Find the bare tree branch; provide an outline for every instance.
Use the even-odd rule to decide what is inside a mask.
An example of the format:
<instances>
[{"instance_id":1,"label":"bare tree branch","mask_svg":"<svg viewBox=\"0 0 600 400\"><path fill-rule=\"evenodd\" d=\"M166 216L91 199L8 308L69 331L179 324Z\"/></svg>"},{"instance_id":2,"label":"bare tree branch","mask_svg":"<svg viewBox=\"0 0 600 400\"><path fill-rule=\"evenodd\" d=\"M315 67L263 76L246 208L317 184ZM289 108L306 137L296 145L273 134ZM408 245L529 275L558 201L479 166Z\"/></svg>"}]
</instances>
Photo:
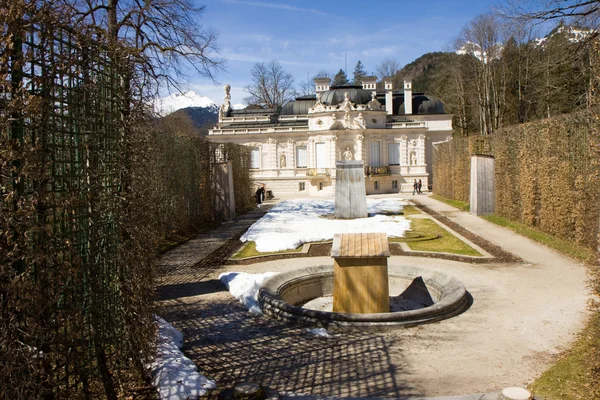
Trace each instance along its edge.
<instances>
[{"instance_id":1,"label":"bare tree branch","mask_svg":"<svg viewBox=\"0 0 600 400\"><path fill-rule=\"evenodd\" d=\"M226 63L218 54L218 34L213 30L202 26L199 22L204 10L204 6L198 7L193 0L61 0L74 15L74 23L85 24L105 33L114 40L122 41L135 50L133 56L138 62L151 63L145 70L153 75L154 80L164 84L178 87L178 83L192 71L204 77L214 80L214 72L224 69Z\"/></svg>"},{"instance_id":2,"label":"bare tree branch","mask_svg":"<svg viewBox=\"0 0 600 400\"><path fill-rule=\"evenodd\" d=\"M243 88L250 96L245 99L246 103L259 105L268 108L274 108L282 105L294 99L297 94L294 88L294 80L291 74L285 72L280 64L277 60L273 60L268 63L261 62L254 65L251 71L252 79L252 83Z\"/></svg>"}]
</instances>

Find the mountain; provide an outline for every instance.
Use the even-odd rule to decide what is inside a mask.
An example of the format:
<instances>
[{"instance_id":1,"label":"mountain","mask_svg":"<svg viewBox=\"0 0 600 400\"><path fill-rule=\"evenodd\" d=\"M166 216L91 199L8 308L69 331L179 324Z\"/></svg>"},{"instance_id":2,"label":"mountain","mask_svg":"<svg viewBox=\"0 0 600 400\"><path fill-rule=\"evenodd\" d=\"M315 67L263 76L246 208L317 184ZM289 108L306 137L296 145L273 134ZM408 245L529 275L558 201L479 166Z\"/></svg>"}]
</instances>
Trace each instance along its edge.
<instances>
[{"instance_id":1,"label":"mountain","mask_svg":"<svg viewBox=\"0 0 600 400\"><path fill-rule=\"evenodd\" d=\"M165 119L175 119L182 118L189 119L198 130L201 136L205 136L208 132L218 121L218 108L208 106L210 107L188 107L180 109L166 116Z\"/></svg>"},{"instance_id":2,"label":"mountain","mask_svg":"<svg viewBox=\"0 0 600 400\"><path fill-rule=\"evenodd\" d=\"M188 108L206 108L218 114L219 104L207 97L199 95L191 89L183 93L174 93L166 97L157 99L154 105L155 111L162 116L165 116L181 109ZM245 108L245 105L241 104L233 104L232 109L241 109Z\"/></svg>"},{"instance_id":3,"label":"mountain","mask_svg":"<svg viewBox=\"0 0 600 400\"><path fill-rule=\"evenodd\" d=\"M593 34L593 30L578 27L574 26L569 26L560 24L552 30L549 34L544 37L540 38L533 39L532 41L535 45L543 47L547 42L551 38L555 38L559 36L563 37L571 43L578 43L586 40L589 36Z\"/></svg>"},{"instance_id":4,"label":"mountain","mask_svg":"<svg viewBox=\"0 0 600 400\"><path fill-rule=\"evenodd\" d=\"M192 90L189 90L183 93L174 93L166 97L157 99L155 103L155 111L162 116L165 116L183 108L194 107L199 107L209 109L215 113L218 113L219 105L207 97L199 95Z\"/></svg>"}]
</instances>

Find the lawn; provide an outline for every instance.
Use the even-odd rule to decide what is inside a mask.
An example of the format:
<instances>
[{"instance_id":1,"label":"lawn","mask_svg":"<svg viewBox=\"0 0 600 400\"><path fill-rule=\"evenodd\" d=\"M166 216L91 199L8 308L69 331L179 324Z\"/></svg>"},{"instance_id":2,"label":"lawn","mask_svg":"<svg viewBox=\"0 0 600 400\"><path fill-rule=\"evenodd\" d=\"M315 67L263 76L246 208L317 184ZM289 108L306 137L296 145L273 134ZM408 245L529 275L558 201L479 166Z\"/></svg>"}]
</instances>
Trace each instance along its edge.
<instances>
[{"instance_id":1,"label":"lawn","mask_svg":"<svg viewBox=\"0 0 600 400\"><path fill-rule=\"evenodd\" d=\"M275 252L258 252L256 249L256 244L253 240L245 243L241 250L232 257L232 259L242 259L250 257L262 256L273 255L277 255L293 253L299 253L302 249L303 245L301 245L295 249L290 250L286 250Z\"/></svg>"},{"instance_id":2,"label":"lawn","mask_svg":"<svg viewBox=\"0 0 600 400\"><path fill-rule=\"evenodd\" d=\"M443 252L462 255L477 256L483 256L480 253L467 244L430 219L411 218L412 226L410 232L418 233L424 237L440 237L432 240L410 241L406 240L407 245L413 250L418 251Z\"/></svg>"},{"instance_id":3,"label":"lawn","mask_svg":"<svg viewBox=\"0 0 600 400\"><path fill-rule=\"evenodd\" d=\"M436 200L440 201L457 208L463 211L469 212L470 210L470 204L466 202L461 201L452 199L450 199L437 195L431 195L430 197Z\"/></svg>"}]
</instances>

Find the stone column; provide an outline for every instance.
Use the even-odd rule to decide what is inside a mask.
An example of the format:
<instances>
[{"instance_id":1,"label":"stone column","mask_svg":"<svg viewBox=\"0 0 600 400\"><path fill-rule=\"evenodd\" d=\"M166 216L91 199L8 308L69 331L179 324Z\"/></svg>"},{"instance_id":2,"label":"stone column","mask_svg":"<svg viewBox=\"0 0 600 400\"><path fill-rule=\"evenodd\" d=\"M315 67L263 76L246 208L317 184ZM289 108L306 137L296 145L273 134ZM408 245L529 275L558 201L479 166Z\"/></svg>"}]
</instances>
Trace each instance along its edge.
<instances>
[{"instance_id":1,"label":"stone column","mask_svg":"<svg viewBox=\"0 0 600 400\"><path fill-rule=\"evenodd\" d=\"M348 161L340 161L336 162L336 176L335 205L334 212L335 218L344 219L363 218L368 216L367 212L366 195L364 176L364 163L360 160L350 160Z\"/></svg>"},{"instance_id":2,"label":"stone column","mask_svg":"<svg viewBox=\"0 0 600 400\"><path fill-rule=\"evenodd\" d=\"M355 160L363 160L365 159L363 153L363 147L364 135L357 135L355 139L355 149L354 156Z\"/></svg>"},{"instance_id":3,"label":"stone column","mask_svg":"<svg viewBox=\"0 0 600 400\"><path fill-rule=\"evenodd\" d=\"M269 137L268 142L267 148L268 156L268 162L267 169L276 170L278 169L277 150L277 142L276 140Z\"/></svg>"},{"instance_id":4,"label":"stone column","mask_svg":"<svg viewBox=\"0 0 600 400\"><path fill-rule=\"evenodd\" d=\"M406 168L409 164L408 153L408 138L405 134L399 138L400 148L400 160L401 172L404 176L407 172Z\"/></svg>"},{"instance_id":5,"label":"stone column","mask_svg":"<svg viewBox=\"0 0 600 400\"><path fill-rule=\"evenodd\" d=\"M288 168L290 168L295 169L296 167L296 159L295 161L296 153L293 139L288 139L287 146L288 144L288 153L289 157L288 162Z\"/></svg>"},{"instance_id":6,"label":"stone column","mask_svg":"<svg viewBox=\"0 0 600 400\"><path fill-rule=\"evenodd\" d=\"M426 155L425 157L426 142L425 144L426 136L424 135L419 135L418 142L418 148L417 152L418 156L418 160L417 164L423 166L427 165L426 164Z\"/></svg>"},{"instance_id":7,"label":"stone column","mask_svg":"<svg viewBox=\"0 0 600 400\"><path fill-rule=\"evenodd\" d=\"M308 162L307 168L316 168L316 158L315 139L311 137L311 138L308 139L307 146L307 153L308 158L307 162Z\"/></svg>"}]
</instances>

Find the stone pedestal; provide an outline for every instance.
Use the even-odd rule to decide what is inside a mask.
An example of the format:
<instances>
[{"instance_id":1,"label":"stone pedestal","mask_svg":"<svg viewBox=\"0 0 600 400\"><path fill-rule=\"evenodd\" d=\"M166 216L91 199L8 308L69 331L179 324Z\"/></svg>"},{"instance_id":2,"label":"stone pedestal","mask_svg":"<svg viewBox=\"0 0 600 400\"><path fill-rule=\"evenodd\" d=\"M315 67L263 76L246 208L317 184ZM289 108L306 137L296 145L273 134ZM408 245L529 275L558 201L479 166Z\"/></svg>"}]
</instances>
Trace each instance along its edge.
<instances>
[{"instance_id":1,"label":"stone pedestal","mask_svg":"<svg viewBox=\"0 0 600 400\"><path fill-rule=\"evenodd\" d=\"M389 300L389 291L387 259L390 255L386 233L360 233L356 234L335 234L332 249L332 256L334 260L333 312L360 314L385 313L390 311Z\"/></svg>"},{"instance_id":2,"label":"stone pedestal","mask_svg":"<svg viewBox=\"0 0 600 400\"><path fill-rule=\"evenodd\" d=\"M335 218L342 219L363 218L368 216L367 213L366 194L364 176L364 163L360 160L352 160L348 161L336 161L336 168L335 208L334 211Z\"/></svg>"}]
</instances>

